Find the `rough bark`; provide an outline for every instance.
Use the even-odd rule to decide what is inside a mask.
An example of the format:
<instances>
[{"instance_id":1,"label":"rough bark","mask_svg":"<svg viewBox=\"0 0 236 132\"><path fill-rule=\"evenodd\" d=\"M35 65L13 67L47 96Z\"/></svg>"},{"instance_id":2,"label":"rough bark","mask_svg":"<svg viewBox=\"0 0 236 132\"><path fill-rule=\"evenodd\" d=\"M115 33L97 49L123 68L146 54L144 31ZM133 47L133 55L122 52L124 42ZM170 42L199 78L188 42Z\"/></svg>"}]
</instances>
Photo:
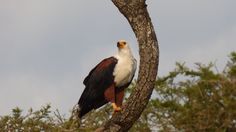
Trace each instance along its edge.
<instances>
[{"instance_id":1,"label":"rough bark","mask_svg":"<svg viewBox=\"0 0 236 132\"><path fill-rule=\"evenodd\" d=\"M159 53L158 42L156 36L149 14L147 10L147 6L144 0L111 0L114 4L119 10L127 19L133 30L137 39L139 47L140 63L138 77L137 84L135 88L131 94L128 100L124 105L121 112L113 115L111 119L106 122L105 125L97 129L96 131L106 131L119 132L128 131L132 126L137 119L138 119L148 103L153 90L155 81L157 74L159 59Z\"/></svg>"}]
</instances>

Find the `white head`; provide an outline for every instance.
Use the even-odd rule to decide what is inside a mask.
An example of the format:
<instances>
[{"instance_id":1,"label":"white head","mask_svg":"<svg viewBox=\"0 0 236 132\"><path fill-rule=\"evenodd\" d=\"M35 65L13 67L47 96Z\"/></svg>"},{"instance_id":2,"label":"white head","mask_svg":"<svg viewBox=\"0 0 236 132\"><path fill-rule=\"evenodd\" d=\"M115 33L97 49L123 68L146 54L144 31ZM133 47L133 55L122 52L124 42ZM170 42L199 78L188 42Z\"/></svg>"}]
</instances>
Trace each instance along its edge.
<instances>
[{"instance_id":1,"label":"white head","mask_svg":"<svg viewBox=\"0 0 236 132\"><path fill-rule=\"evenodd\" d=\"M118 54L121 55L127 55L132 56L131 50L128 43L124 40L119 40L117 43L118 50Z\"/></svg>"}]
</instances>

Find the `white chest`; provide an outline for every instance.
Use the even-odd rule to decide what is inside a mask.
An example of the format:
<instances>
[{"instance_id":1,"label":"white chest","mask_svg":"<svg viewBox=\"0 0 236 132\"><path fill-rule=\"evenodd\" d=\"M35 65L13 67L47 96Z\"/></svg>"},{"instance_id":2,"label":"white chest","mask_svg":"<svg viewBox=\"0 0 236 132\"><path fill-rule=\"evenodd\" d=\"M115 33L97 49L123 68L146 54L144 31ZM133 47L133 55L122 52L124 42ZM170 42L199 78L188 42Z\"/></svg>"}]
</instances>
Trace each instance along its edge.
<instances>
[{"instance_id":1,"label":"white chest","mask_svg":"<svg viewBox=\"0 0 236 132\"><path fill-rule=\"evenodd\" d=\"M136 64L135 60L127 59L122 59L124 58L120 59L119 60L114 70L113 74L115 78L114 79L114 80L116 84L117 87L122 86L130 82L132 78L134 75L136 68Z\"/></svg>"}]
</instances>

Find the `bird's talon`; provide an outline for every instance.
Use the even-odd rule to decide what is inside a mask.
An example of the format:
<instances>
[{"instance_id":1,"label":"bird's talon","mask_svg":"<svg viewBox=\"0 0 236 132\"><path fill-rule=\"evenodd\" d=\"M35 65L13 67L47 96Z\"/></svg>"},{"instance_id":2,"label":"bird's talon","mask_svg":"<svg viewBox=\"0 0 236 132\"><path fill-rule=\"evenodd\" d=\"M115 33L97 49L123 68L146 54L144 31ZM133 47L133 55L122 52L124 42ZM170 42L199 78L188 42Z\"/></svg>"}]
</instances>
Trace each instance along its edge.
<instances>
[{"instance_id":1,"label":"bird's talon","mask_svg":"<svg viewBox=\"0 0 236 132\"><path fill-rule=\"evenodd\" d=\"M118 112L122 110L121 109L120 107L116 107L118 108L114 109L114 112Z\"/></svg>"},{"instance_id":2,"label":"bird's talon","mask_svg":"<svg viewBox=\"0 0 236 132\"><path fill-rule=\"evenodd\" d=\"M112 103L113 108L114 112L113 115L116 111L117 112L121 111L121 108L116 105L115 103Z\"/></svg>"},{"instance_id":3,"label":"bird's talon","mask_svg":"<svg viewBox=\"0 0 236 132\"><path fill-rule=\"evenodd\" d=\"M115 109L114 110L112 115L114 115L116 113L121 111L121 109L122 108L118 107Z\"/></svg>"}]
</instances>

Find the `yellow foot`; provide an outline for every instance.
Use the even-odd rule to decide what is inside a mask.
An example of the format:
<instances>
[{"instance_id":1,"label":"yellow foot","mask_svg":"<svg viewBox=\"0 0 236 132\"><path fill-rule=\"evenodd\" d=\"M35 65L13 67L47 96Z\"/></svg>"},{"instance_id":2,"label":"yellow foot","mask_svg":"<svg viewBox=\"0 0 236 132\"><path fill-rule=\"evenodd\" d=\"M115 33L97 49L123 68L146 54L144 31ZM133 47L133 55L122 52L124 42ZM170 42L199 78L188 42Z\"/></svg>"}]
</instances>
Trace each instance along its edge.
<instances>
[{"instance_id":1,"label":"yellow foot","mask_svg":"<svg viewBox=\"0 0 236 132\"><path fill-rule=\"evenodd\" d=\"M121 111L121 108L119 107L114 103L112 103L112 108L113 106L114 113L117 112Z\"/></svg>"},{"instance_id":2,"label":"yellow foot","mask_svg":"<svg viewBox=\"0 0 236 132\"><path fill-rule=\"evenodd\" d=\"M114 109L114 112L118 112L122 110L121 109L120 107L116 107L118 108Z\"/></svg>"}]
</instances>

